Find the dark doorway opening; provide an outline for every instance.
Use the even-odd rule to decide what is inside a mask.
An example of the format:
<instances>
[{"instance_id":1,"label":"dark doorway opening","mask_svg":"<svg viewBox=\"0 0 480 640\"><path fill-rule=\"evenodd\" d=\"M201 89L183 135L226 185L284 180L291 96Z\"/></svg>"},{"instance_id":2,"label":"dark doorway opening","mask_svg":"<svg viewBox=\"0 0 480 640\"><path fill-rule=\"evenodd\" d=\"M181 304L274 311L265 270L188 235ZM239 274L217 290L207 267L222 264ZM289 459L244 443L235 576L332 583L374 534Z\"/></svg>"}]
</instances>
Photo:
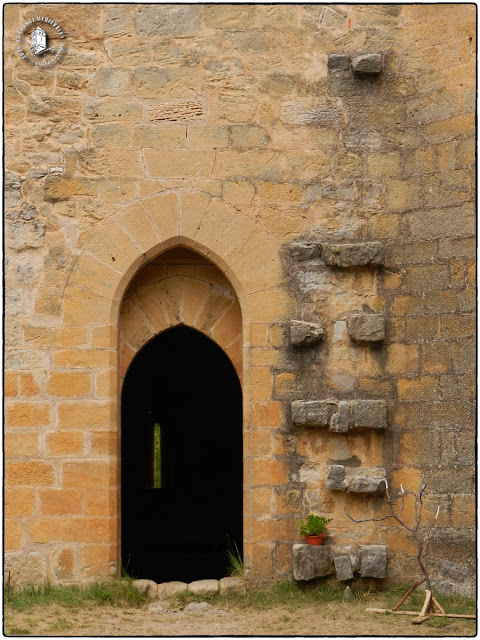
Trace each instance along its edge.
<instances>
[{"instance_id":1,"label":"dark doorway opening","mask_svg":"<svg viewBox=\"0 0 480 640\"><path fill-rule=\"evenodd\" d=\"M227 575L227 551L243 550L243 491L242 394L238 376L230 360L218 345L199 331L179 325L158 335L137 354L127 373L122 392L121 479L121 515L122 565L129 575L159 582L177 580L188 582L205 578L220 578Z\"/></svg>"}]
</instances>

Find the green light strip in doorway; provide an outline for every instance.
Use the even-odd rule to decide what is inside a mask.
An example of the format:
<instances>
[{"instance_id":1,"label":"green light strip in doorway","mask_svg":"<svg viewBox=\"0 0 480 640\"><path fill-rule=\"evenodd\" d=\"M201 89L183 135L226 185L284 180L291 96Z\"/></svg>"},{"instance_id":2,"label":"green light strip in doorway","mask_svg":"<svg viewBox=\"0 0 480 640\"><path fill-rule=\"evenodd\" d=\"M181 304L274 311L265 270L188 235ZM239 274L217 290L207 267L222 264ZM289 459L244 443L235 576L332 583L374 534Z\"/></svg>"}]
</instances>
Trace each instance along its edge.
<instances>
[{"instance_id":1,"label":"green light strip in doorway","mask_svg":"<svg viewBox=\"0 0 480 640\"><path fill-rule=\"evenodd\" d=\"M155 422L154 427L154 458L153 462L154 466L154 484L153 488L161 488L161 445L160 424Z\"/></svg>"}]
</instances>

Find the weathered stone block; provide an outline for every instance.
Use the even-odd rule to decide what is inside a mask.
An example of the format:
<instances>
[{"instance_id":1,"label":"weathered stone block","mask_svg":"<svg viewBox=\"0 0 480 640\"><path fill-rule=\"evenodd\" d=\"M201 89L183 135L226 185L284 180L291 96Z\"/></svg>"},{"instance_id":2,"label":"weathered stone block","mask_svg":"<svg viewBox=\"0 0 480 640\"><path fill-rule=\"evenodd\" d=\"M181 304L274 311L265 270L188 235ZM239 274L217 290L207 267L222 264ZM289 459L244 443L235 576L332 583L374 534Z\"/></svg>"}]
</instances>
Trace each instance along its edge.
<instances>
[{"instance_id":1,"label":"weathered stone block","mask_svg":"<svg viewBox=\"0 0 480 640\"><path fill-rule=\"evenodd\" d=\"M152 176L157 177L209 177L211 172L215 157L215 150L177 150L151 148L147 148L144 152L145 163Z\"/></svg>"},{"instance_id":2,"label":"weathered stone block","mask_svg":"<svg viewBox=\"0 0 480 640\"><path fill-rule=\"evenodd\" d=\"M336 412L332 415L330 423L330 430L336 432L342 433L347 431L355 426L355 420L353 410L353 403L350 401L340 401Z\"/></svg>"},{"instance_id":3,"label":"weathered stone block","mask_svg":"<svg viewBox=\"0 0 480 640\"><path fill-rule=\"evenodd\" d=\"M127 103L123 103L108 101L100 101L96 102L90 102L85 105L84 114L86 118L99 122L114 121L121 119L123 121L139 121L143 119L143 105L131 102Z\"/></svg>"},{"instance_id":4,"label":"weathered stone block","mask_svg":"<svg viewBox=\"0 0 480 640\"><path fill-rule=\"evenodd\" d=\"M383 65L382 56L379 52L372 54L364 54L353 57L351 61L352 71L357 74L379 74L382 70Z\"/></svg>"},{"instance_id":5,"label":"weathered stone block","mask_svg":"<svg viewBox=\"0 0 480 640\"><path fill-rule=\"evenodd\" d=\"M295 401L291 403L292 416L292 420L294 424L302 426L318 426L323 427L328 426L329 420L329 403L323 400L321 401Z\"/></svg>"},{"instance_id":6,"label":"weathered stone block","mask_svg":"<svg viewBox=\"0 0 480 640\"><path fill-rule=\"evenodd\" d=\"M333 490L343 490L354 493L374 493L384 491L386 487L386 474L385 469L381 468L362 469L354 468L347 468L342 465L331 465L328 470L326 481L327 488Z\"/></svg>"},{"instance_id":7,"label":"weathered stone block","mask_svg":"<svg viewBox=\"0 0 480 640\"><path fill-rule=\"evenodd\" d=\"M117 68L113 67L103 67L98 70L97 79L97 90L99 96L121 96L126 94L132 87L132 73L130 69Z\"/></svg>"},{"instance_id":8,"label":"weathered stone block","mask_svg":"<svg viewBox=\"0 0 480 640\"><path fill-rule=\"evenodd\" d=\"M17 220L6 225L6 245L16 251L20 251L32 248L37 248L43 246L46 226L44 222L35 220L31 221L25 220Z\"/></svg>"},{"instance_id":9,"label":"weathered stone block","mask_svg":"<svg viewBox=\"0 0 480 640\"><path fill-rule=\"evenodd\" d=\"M175 98L180 98L191 95L197 84L198 87L198 77L196 68L165 68L148 67L134 69L134 80L135 94L140 97L149 98L156 98L160 96Z\"/></svg>"},{"instance_id":10,"label":"weathered stone block","mask_svg":"<svg viewBox=\"0 0 480 640\"><path fill-rule=\"evenodd\" d=\"M300 102L289 101L282 104L281 115L281 121L287 124L300 125L325 126L334 126L340 122L341 118L341 112L336 104L321 104L317 105L309 103L308 104Z\"/></svg>"},{"instance_id":11,"label":"weathered stone block","mask_svg":"<svg viewBox=\"0 0 480 640\"><path fill-rule=\"evenodd\" d=\"M187 583L179 581L172 581L158 584L158 598L161 600L170 598L180 593L187 591L188 587Z\"/></svg>"},{"instance_id":12,"label":"weathered stone block","mask_svg":"<svg viewBox=\"0 0 480 640\"><path fill-rule=\"evenodd\" d=\"M342 556L334 556L334 563L336 574L337 579L340 581L344 581L353 579L354 575L353 573L351 559L347 554Z\"/></svg>"},{"instance_id":13,"label":"weathered stone block","mask_svg":"<svg viewBox=\"0 0 480 640\"><path fill-rule=\"evenodd\" d=\"M350 67L350 56L342 54L333 53L328 55L328 70L348 70Z\"/></svg>"},{"instance_id":14,"label":"weathered stone block","mask_svg":"<svg viewBox=\"0 0 480 640\"><path fill-rule=\"evenodd\" d=\"M318 546L303 544L295 544L293 547L293 562L294 576L295 580L310 580L316 577L321 577L333 574L333 566L330 548L324 545Z\"/></svg>"},{"instance_id":15,"label":"weathered stone block","mask_svg":"<svg viewBox=\"0 0 480 640\"><path fill-rule=\"evenodd\" d=\"M387 424L386 409L386 404L385 400L357 400L352 402L354 407L355 421L355 428L364 428L381 429L386 428Z\"/></svg>"},{"instance_id":16,"label":"weathered stone block","mask_svg":"<svg viewBox=\"0 0 480 640\"><path fill-rule=\"evenodd\" d=\"M21 190L21 181L20 177L13 174L9 172L5 172L4 200L4 204L5 208L9 208L17 206L21 200L20 188Z\"/></svg>"},{"instance_id":17,"label":"weathered stone block","mask_svg":"<svg viewBox=\"0 0 480 640\"><path fill-rule=\"evenodd\" d=\"M290 323L290 345L299 347L304 346L311 346L318 343L324 336L324 329L320 324L316 323L292 320Z\"/></svg>"},{"instance_id":18,"label":"weathered stone block","mask_svg":"<svg viewBox=\"0 0 480 640\"><path fill-rule=\"evenodd\" d=\"M214 593L218 592L219 588L219 584L218 580L212 579L204 579L195 581L188 584L188 591L197 594L205 594Z\"/></svg>"},{"instance_id":19,"label":"weathered stone block","mask_svg":"<svg viewBox=\"0 0 480 640\"><path fill-rule=\"evenodd\" d=\"M243 578L236 576L231 576L220 579L218 582L219 586L219 590L221 594L232 592L245 593L245 581Z\"/></svg>"},{"instance_id":20,"label":"weathered stone block","mask_svg":"<svg viewBox=\"0 0 480 640\"><path fill-rule=\"evenodd\" d=\"M372 469L358 469L354 471L350 477L347 477L347 484L346 488L347 492L358 493L375 493L385 491L386 485L386 474L385 469L377 468Z\"/></svg>"},{"instance_id":21,"label":"weathered stone block","mask_svg":"<svg viewBox=\"0 0 480 640\"><path fill-rule=\"evenodd\" d=\"M255 21L255 5L247 5L207 4L203 8L203 17L205 26L209 28L219 29L240 30L248 29Z\"/></svg>"},{"instance_id":22,"label":"weathered stone block","mask_svg":"<svg viewBox=\"0 0 480 640\"><path fill-rule=\"evenodd\" d=\"M292 259L300 261L308 260L320 257L319 247L313 244L296 242L290 245L290 254Z\"/></svg>"},{"instance_id":23,"label":"weathered stone block","mask_svg":"<svg viewBox=\"0 0 480 640\"><path fill-rule=\"evenodd\" d=\"M387 425L385 400L343 400L339 401L329 400L310 400L308 401L294 401L291 406L293 423L305 426L329 426L331 431L341 433L358 428L384 429Z\"/></svg>"},{"instance_id":24,"label":"weathered stone block","mask_svg":"<svg viewBox=\"0 0 480 640\"><path fill-rule=\"evenodd\" d=\"M164 5L151 6L142 7L136 15L135 22L135 27L138 34L143 37L162 37L167 38L190 37L196 34L200 26L200 21L201 5L178 5L174 6Z\"/></svg>"},{"instance_id":25,"label":"weathered stone block","mask_svg":"<svg viewBox=\"0 0 480 640\"><path fill-rule=\"evenodd\" d=\"M140 579L132 581L132 586L141 593L146 595L152 600L157 599L158 594L157 593L157 583L151 580L147 579Z\"/></svg>"},{"instance_id":26,"label":"weathered stone block","mask_svg":"<svg viewBox=\"0 0 480 640\"><path fill-rule=\"evenodd\" d=\"M349 267L371 265L380 265L384 263L385 248L382 242L366 242L364 243L334 244L332 243L320 243L323 259L328 266L345 267Z\"/></svg>"},{"instance_id":27,"label":"weathered stone block","mask_svg":"<svg viewBox=\"0 0 480 640\"><path fill-rule=\"evenodd\" d=\"M64 178L60 176L50 175L45 178L44 187L44 196L45 200L50 201L66 200L75 195L87 195L85 196L95 195L97 190L97 181L93 179L81 178Z\"/></svg>"},{"instance_id":28,"label":"weathered stone block","mask_svg":"<svg viewBox=\"0 0 480 640\"><path fill-rule=\"evenodd\" d=\"M356 314L349 317L347 321L348 332L351 338L354 340L362 342L372 342L384 340L385 336L385 319L383 315L377 314Z\"/></svg>"},{"instance_id":29,"label":"weathered stone block","mask_svg":"<svg viewBox=\"0 0 480 640\"><path fill-rule=\"evenodd\" d=\"M326 479L326 485L328 489L337 490L343 490L345 487L345 467L342 465L331 465L329 468Z\"/></svg>"},{"instance_id":30,"label":"weathered stone block","mask_svg":"<svg viewBox=\"0 0 480 640\"><path fill-rule=\"evenodd\" d=\"M361 577L386 578L387 553L387 549L386 545L361 545L361 560L360 573Z\"/></svg>"}]
</instances>

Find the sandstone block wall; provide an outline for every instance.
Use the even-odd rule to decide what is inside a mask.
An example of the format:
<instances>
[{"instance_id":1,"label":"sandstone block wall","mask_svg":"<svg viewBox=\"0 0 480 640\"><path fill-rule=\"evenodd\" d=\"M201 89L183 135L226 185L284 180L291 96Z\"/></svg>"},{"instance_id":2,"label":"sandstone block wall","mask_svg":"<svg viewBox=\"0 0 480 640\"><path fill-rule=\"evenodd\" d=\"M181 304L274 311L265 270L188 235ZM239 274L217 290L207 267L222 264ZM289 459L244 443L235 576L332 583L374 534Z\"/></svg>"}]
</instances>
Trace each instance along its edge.
<instances>
[{"instance_id":1,"label":"sandstone block wall","mask_svg":"<svg viewBox=\"0 0 480 640\"><path fill-rule=\"evenodd\" d=\"M474 580L475 222L475 6L466 4L422 5L44 5L10 4L4 7L5 193L6 299L5 318L5 566L17 580L77 582L119 572L118 409L122 374L137 349L167 323L195 321L201 331L199 309L211 306L203 291L217 292L219 307L233 301L211 333L241 370L244 401L244 553L247 578L258 581L292 575L292 545L297 542L296 519L311 511L331 516L330 539L340 547L356 544L388 545L387 579L404 581L416 573L413 541L389 521L355 526L343 513L365 518L384 514L382 493L363 494L327 489L329 467L344 466L348 476L372 469L385 470L389 484L407 490L406 517L412 516L414 490L427 481L426 519L442 507L430 550L438 588L470 592ZM48 69L29 65L17 54L15 34L25 20L39 12L59 22L66 36L64 55ZM291 403L324 400L329 407L345 407L344 431L329 428L299 426L292 422ZM350 406L367 399L386 402L386 427L350 429ZM323 328L323 338L311 344L291 345L291 321L314 323ZM352 73L351 60L363 54L381 54L381 73ZM181 246L199 254L198 263L167 263L168 250ZM170 291L160 306L151 307L153 289ZM376 319L377 340L357 340Z\"/></svg>"}]
</instances>

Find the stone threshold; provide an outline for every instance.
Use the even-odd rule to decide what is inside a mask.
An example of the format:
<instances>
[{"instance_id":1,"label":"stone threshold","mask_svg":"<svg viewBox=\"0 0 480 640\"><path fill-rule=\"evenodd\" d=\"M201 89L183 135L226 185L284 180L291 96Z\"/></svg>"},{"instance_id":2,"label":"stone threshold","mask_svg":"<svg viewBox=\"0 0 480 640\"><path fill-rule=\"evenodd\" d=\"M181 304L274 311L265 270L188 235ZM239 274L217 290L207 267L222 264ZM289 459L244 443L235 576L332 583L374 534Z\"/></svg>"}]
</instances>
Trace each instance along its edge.
<instances>
[{"instance_id":1,"label":"stone threshold","mask_svg":"<svg viewBox=\"0 0 480 640\"><path fill-rule=\"evenodd\" d=\"M233 591L245 593L245 581L242 577L231 576L220 579L207 579L199 580L188 583L178 581L174 581L159 583L149 579L139 579L132 582L133 587L140 592L148 595L149 599L154 600L162 600L171 598L185 591L196 594L211 594L219 592L221 594Z\"/></svg>"}]
</instances>

